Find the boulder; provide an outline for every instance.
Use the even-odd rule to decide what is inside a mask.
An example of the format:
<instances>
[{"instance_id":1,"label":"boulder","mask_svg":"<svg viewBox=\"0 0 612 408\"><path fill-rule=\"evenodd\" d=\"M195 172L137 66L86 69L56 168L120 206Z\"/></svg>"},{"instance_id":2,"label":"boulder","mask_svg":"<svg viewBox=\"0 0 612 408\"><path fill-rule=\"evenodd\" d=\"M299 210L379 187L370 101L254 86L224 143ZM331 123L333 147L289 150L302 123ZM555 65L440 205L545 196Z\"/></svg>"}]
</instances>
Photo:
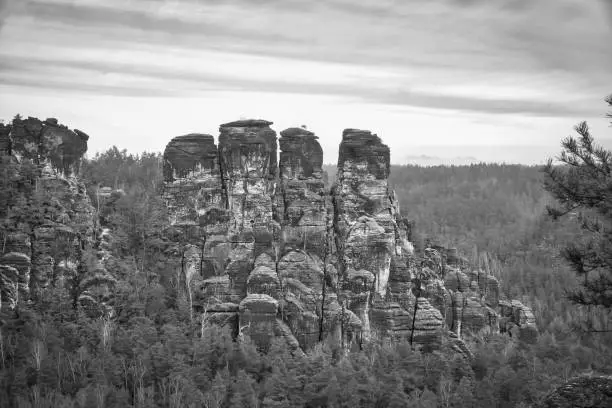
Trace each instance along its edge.
<instances>
[{"instance_id":1,"label":"boulder","mask_svg":"<svg viewBox=\"0 0 612 408\"><path fill-rule=\"evenodd\" d=\"M571 379L548 394L538 406L541 408L607 408L612 406L612 376L599 376L583 375Z\"/></svg>"}]
</instances>

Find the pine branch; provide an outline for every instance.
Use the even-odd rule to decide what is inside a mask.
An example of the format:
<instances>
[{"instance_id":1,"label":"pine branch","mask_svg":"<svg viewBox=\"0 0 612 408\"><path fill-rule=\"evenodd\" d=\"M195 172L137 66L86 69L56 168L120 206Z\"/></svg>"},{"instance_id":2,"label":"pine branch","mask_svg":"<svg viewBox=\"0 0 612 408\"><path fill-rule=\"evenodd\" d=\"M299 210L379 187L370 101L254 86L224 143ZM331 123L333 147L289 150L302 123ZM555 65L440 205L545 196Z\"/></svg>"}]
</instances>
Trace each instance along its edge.
<instances>
[{"instance_id":1,"label":"pine branch","mask_svg":"<svg viewBox=\"0 0 612 408\"><path fill-rule=\"evenodd\" d=\"M550 159L542 170L545 174L544 187L557 201L559 207L547 206L547 213L554 220L583 209L575 218L581 228L590 237L586 241L580 237L561 251L562 256L582 281L579 290L566 292L566 296L577 305L602 307L606 309L612 309L612 231L607 231L612 224L612 153L595 143L587 122L582 122L574 127L578 137L569 136L562 140L562 151L558 159L564 165L555 167ZM608 105L612 106L612 94L605 99Z\"/></svg>"}]
</instances>

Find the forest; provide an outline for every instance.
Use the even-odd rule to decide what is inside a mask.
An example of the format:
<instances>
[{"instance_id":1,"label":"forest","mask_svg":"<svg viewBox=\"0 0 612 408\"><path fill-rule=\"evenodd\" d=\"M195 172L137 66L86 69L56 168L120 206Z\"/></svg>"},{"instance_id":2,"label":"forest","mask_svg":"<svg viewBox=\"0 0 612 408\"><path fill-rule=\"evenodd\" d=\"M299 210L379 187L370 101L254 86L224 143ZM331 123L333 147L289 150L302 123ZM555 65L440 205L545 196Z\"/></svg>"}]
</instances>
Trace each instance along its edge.
<instances>
[{"instance_id":1,"label":"forest","mask_svg":"<svg viewBox=\"0 0 612 408\"><path fill-rule=\"evenodd\" d=\"M570 220L552 221L544 209L552 198L544 191L541 168L516 165L488 164L454 167L392 166L390 179L404 214L412 221L414 242L417 253L432 241L455 247L476 266L501 279L503 293L522 300L534 309L540 334L536 344L523 344L503 334L481 332L465 340L473 353L471 361L459 355L446 343L436 352L415 351L407 342L371 344L347 353L335 344L323 343L307 353L296 353L276 342L267 353L261 353L247 337L234 339L228 332L193 318L188 301L181 294L161 233L167 220L159 189L162 181L161 155L154 153L132 154L114 147L83 162L81 173L92 203L113 233L110 251L116 255L113 316L93 316L75 305L76 290L85 284L49 286L35 301L19 307L18 311L0 311L0 406L37 407L407 407L536 407L551 390L579 373L612 374L612 335L605 331L606 316L570 303L565 294L577 284L574 274L559 256L559 251L576 232L577 226ZM28 172L17 172L10 161L1 161L1 196L0 217L21 216L24 230L48 198L27 182ZM99 206L101 188L124 191L113 203L113 211L105 213ZM84 253L81 269L93 268Z\"/></svg>"}]
</instances>

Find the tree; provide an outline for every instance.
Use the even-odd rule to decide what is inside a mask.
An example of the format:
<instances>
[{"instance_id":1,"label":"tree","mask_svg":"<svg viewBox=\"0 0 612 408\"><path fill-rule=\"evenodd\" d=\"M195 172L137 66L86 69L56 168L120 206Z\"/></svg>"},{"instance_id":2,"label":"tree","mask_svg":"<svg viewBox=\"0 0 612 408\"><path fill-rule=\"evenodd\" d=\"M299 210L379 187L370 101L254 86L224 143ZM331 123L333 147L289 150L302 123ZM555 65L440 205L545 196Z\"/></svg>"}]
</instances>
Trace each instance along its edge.
<instances>
[{"instance_id":1,"label":"tree","mask_svg":"<svg viewBox=\"0 0 612 408\"><path fill-rule=\"evenodd\" d=\"M230 404L231 407L242 408L255 408L258 404L256 391L253 388L254 380L243 370L239 370L235 377L231 387L232 393Z\"/></svg>"},{"instance_id":2,"label":"tree","mask_svg":"<svg viewBox=\"0 0 612 408\"><path fill-rule=\"evenodd\" d=\"M580 287L568 293L569 299L579 305L592 306L609 311L612 307L612 194L612 153L595 143L586 122L581 122L575 127L578 137L569 136L562 141L563 150L558 158L562 165L556 165L551 158L543 170L545 175L544 188L557 200L557 207L547 207L548 214L555 220L565 215L578 221L582 232L573 242L563 249L561 255L576 273L580 280ZM612 108L612 94L605 100ZM612 112L606 115L612 118Z\"/></svg>"}]
</instances>

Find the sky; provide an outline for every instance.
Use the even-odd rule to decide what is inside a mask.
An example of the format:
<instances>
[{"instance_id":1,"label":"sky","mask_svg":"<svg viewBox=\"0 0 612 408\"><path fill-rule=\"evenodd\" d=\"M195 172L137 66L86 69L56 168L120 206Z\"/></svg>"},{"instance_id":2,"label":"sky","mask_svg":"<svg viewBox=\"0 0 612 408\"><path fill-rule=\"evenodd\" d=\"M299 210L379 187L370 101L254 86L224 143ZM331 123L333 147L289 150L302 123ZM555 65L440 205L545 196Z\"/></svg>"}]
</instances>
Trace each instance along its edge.
<instances>
[{"instance_id":1,"label":"sky","mask_svg":"<svg viewBox=\"0 0 612 408\"><path fill-rule=\"evenodd\" d=\"M587 119L598 142L612 146L612 131L603 99L612 92L612 0L121 0L0 0L0 117L7 122L15 115L58 118L63 124L89 133L89 156L115 145L131 152L161 151L172 137L193 132L217 135L219 124L243 118L259 118L273 121L275 130L304 125L319 136L327 163L335 163L343 128L366 128L378 134L390 147L393 164L422 161L447 163L477 161L537 164L560 153L560 140L571 134L574 124Z\"/></svg>"}]
</instances>

